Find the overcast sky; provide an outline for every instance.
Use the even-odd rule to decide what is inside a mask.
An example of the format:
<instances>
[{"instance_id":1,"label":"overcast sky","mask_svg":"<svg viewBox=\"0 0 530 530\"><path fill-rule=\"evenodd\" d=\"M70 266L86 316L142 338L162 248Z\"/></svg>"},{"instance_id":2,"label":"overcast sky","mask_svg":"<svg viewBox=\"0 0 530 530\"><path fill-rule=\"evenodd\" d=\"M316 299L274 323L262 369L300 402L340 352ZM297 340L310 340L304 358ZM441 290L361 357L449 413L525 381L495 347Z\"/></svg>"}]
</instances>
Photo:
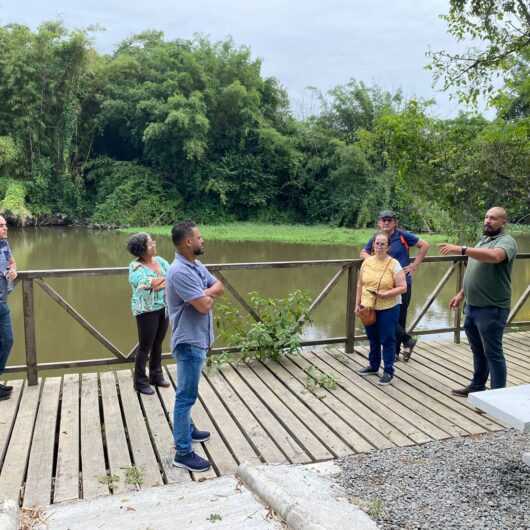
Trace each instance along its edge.
<instances>
[{"instance_id":1,"label":"overcast sky","mask_svg":"<svg viewBox=\"0 0 530 530\"><path fill-rule=\"evenodd\" d=\"M423 69L428 61L424 53L430 48L456 50L458 45L447 35L445 23L438 16L448 11L448 0L194 0L183 2L164 0L0 0L0 24L21 23L34 28L43 21L60 18L68 27L77 28L98 24L106 30L96 35L95 44L100 51L111 52L122 39L147 29L162 30L168 39L189 38L195 33L205 34L215 41L232 36L236 44L250 46L252 53L262 59L264 76L275 76L289 93L293 109L298 115L312 109L311 97L305 87L312 86L325 91L352 78L393 91L401 87L406 96L437 99L433 113L439 116L454 116L459 108L448 96L433 89L431 73Z\"/></svg>"}]
</instances>

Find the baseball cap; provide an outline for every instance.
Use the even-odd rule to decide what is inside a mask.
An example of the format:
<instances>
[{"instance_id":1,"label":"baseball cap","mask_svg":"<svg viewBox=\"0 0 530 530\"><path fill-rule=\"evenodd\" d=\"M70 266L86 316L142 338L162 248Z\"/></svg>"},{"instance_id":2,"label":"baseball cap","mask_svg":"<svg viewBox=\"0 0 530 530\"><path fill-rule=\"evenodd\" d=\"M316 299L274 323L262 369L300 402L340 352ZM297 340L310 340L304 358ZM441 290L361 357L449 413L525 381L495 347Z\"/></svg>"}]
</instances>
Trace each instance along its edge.
<instances>
[{"instance_id":1,"label":"baseball cap","mask_svg":"<svg viewBox=\"0 0 530 530\"><path fill-rule=\"evenodd\" d=\"M396 219L397 217L397 215L391 210L384 210L380 212L378 216L378 219L387 218L391 218Z\"/></svg>"}]
</instances>

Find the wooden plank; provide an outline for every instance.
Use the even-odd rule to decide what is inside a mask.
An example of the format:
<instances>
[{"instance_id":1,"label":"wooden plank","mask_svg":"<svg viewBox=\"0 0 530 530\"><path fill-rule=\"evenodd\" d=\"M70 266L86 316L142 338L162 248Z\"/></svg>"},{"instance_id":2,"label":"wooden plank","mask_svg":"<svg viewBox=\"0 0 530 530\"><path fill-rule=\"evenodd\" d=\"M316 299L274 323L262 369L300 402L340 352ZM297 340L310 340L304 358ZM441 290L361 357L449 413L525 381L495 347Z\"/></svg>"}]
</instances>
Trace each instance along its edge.
<instances>
[{"instance_id":1,"label":"wooden plank","mask_svg":"<svg viewBox=\"0 0 530 530\"><path fill-rule=\"evenodd\" d=\"M100 373L101 396L103 413L103 419L105 427L104 435L108 461L108 474L119 479L112 482L111 486L113 494L118 494L128 491L133 491L137 489L136 485L127 481L127 471L132 465L129 453L128 445L117 391L115 373L112 371Z\"/></svg>"},{"instance_id":2,"label":"wooden plank","mask_svg":"<svg viewBox=\"0 0 530 530\"><path fill-rule=\"evenodd\" d=\"M281 401L255 374L247 365L237 365L234 368L250 387L269 409L277 419L298 441L303 446L305 451L315 460L326 460L331 459L333 455L303 423L288 409L284 405Z\"/></svg>"},{"instance_id":3,"label":"wooden plank","mask_svg":"<svg viewBox=\"0 0 530 530\"><path fill-rule=\"evenodd\" d=\"M265 364L261 363L253 363L248 365L254 372L267 386L283 404L287 408L308 428L335 457L344 456L351 453L351 448L334 432L322 421L321 417L317 414L300 399L299 394L291 392L286 385L273 375L272 366L276 364L275 362L269 362ZM320 401L315 397L316 402Z\"/></svg>"},{"instance_id":4,"label":"wooden plank","mask_svg":"<svg viewBox=\"0 0 530 530\"><path fill-rule=\"evenodd\" d=\"M51 503L52 491L53 458L54 454L55 439L61 382L61 378L46 378L44 381L34 431L27 473L23 502L24 506L45 506Z\"/></svg>"},{"instance_id":5,"label":"wooden plank","mask_svg":"<svg viewBox=\"0 0 530 530\"><path fill-rule=\"evenodd\" d=\"M237 465L233 456L227 449L217 431L209 419L200 401L197 401L192 410L192 418L198 428L202 430L208 430L211 434L211 438L207 443L201 444L193 444L193 450L200 456L209 460L213 465L208 471L199 473L191 473L194 480L201 481L217 477L216 468L220 474L225 473L231 474ZM175 391L174 387L164 388L160 386L159 391L162 403L170 420L172 426L175 398ZM166 366L166 371L168 379L174 383L175 364ZM206 453L204 447L208 445L208 454ZM174 455L174 441L172 445Z\"/></svg>"},{"instance_id":6,"label":"wooden plank","mask_svg":"<svg viewBox=\"0 0 530 530\"><path fill-rule=\"evenodd\" d=\"M36 333L35 326L34 295L33 280L29 279L22 279L23 316L24 320L25 349L28 384L31 386L37 385L38 372L37 365Z\"/></svg>"},{"instance_id":7,"label":"wooden plank","mask_svg":"<svg viewBox=\"0 0 530 530\"><path fill-rule=\"evenodd\" d=\"M121 370L116 372L119 385L122 405L134 464L142 473L143 479L142 488L147 488L159 485L163 483L159 465L154 452L144 418L137 394L133 387L133 382L131 370Z\"/></svg>"},{"instance_id":8,"label":"wooden plank","mask_svg":"<svg viewBox=\"0 0 530 530\"><path fill-rule=\"evenodd\" d=\"M374 377L366 377L357 384L372 397L379 400L383 404L401 416L407 419L429 436L435 439L445 439L450 437L449 433L442 429L442 425L446 428L453 428L446 421L439 417L433 418L433 413L419 403L409 398L405 393L399 390L399 380L394 380L393 384L383 387L377 384L377 379ZM320 365L324 372L327 366L331 366L338 371L349 380L357 374L355 370L346 367L338 362L332 355L324 353L315 353L315 357L317 357L327 365ZM363 366L359 364L359 368Z\"/></svg>"},{"instance_id":9,"label":"wooden plank","mask_svg":"<svg viewBox=\"0 0 530 530\"><path fill-rule=\"evenodd\" d=\"M234 369L228 365L222 368L223 375L241 401L251 410L255 418L291 463L306 463L311 462L311 458L291 434L277 419Z\"/></svg>"},{"instance_id":10,"label":"wooden plank","mask_svg":"<svg viewBox=\"0 0 530 530\"><path fill-rule=\"evenodd\" d=\"M362 403L351 396L339 386L335 389L326 390L324 404L340 417L357 435L363 438L372 446L377 449L390 448L396 446L411 446L413 442L390 424L383 421ZM306 381L307 373L290 359L281 359L281 365L303 385ZM363 447L359 445L359 450ZM302 364L307 361L301 361ZM310 366L308 362L306 366Z\"/></svg>"},{"instance_id":11,"label":"wooden plank","mask_svg":"<svg viewBox=\"0 0 530 530\"><path fill-rule=\"evenodd\" d=\"M66 374L63 379L60 422L57 461L53 501L54 503L79 499L79 466L80 462L79 445L80 438L79 411L79 374Z\"/></svg>"},{"instance_id":12,"label":"wooden plank","mask_svg":"<svg viewBox=\"0 0 530 530\"><path fill-rule=\"evenodd\" d=\"M504 351L508 366L508 377L514 377L523 381L524 381L530 378L530 366L528 366L525 357L518 358L516 351L512 356L509 349L504 343ZM469 345L467 343L459 345L446 344L438 341L436 344L442 350L463 360L469 360L469 364L472 370L472 364L473 355Z\"/></svg>"},{"instance_id":13,"label":"wooden plank","mask_svg":"<svg viewBox=\"0 0 530 530\"><path fill-rule=\"evenodd\" d=\"M311 392L283 366L277 363L269 362L265 366L273 373L285 384L294 395L298 396L319 420L325 424L327 428L332 430L345 443L345 450L339 454L351 454L353 452L367 452L373 449L373 446L338 415L335 410L327 406L328 400L332 395L324 389L319 390L320 398ZM334 447L334 452L338 455L338 450Z\"/></svg>"},{"instance_id":14,"label":"wooden plank","mask_svg":"<svg viewBox=\"0 0 530 530\"><path fill-rule=\"evenodd\" d=\"M25 385L22 392L22 397L20 403L11 437L12 442L9 444L0 476L0 498L5 498L18 500L19 498L28 460L36 414L39 403L40 387L41 380L39 379L37 385L31 386Z\"/></svg>"},{"instance_id":15,"label":"wooden plank","mask_svg":"<svg viewBox=\"0 0 530 530\"><path fill-rule=\"evenodd\" d=\"M458 425L459 416L455 414L449 409L443 406L429 395L418 390L415 386L408 383L406 378L402 377L401 370L397 369L394 380L394 384L386 388L388 394L432 423L444 431L451 436L456 437L468 434L470 433ZM366 365L351 358L350 370L356 371Z\"/></svg>"},{"instance_id":16,"label":"wooden plank","mask_svg":"<svg viewBox=\"0 0 530 530\"><path fill-rule=\"evenodd\" d=\"M423 382L429 387L439 392L439 394L447 396L447 398L453 401L455 405L459 405L463 408L467 408L471 416L466 416L490 431L494 431L502 429L500 425L486 417L478 414L475 408L469 405L466 400L459 399L451 395L451 389L455 387L450 380L428 366L423 365L417 362L416 363L408 362L405 367L400 365L400 370L408 371L409 373L413 372L415 378ZM362 355L368 357L368 350L365 346L364 348L359 348L358 352Z\"/></svg>"},{"instance_id":17,"label":"wooden plank","mask_svg":"<svg viewBox=\"0 0 530 530\"><path fill-rule=\"evenodd\" d=\"M230 411L239 427L244 433L258 455L264 462L271 463L288 463L288 460L272 439L232 388L223 375L224 368L219 368L213 373L208 372L207 376L210 383L225 405Z\"/></svg>"},{"instance_id":18,"label":"wooden plank","mask_svg":"<svg viewBox=\"0 0 530 530\"><path fill-rule=\"evenodd\" d=\"M433 439L420 429L408 418L402 416L394 411L392 401L385 397L381 399L373 399L373 390L369 384L367 385L362 376L355 374L350 378L345 378L341 372L328 365L314 355L309 355L299 361L297 357L291 359L307 372L314 366L335 377L338 382L339 389L331 391L337 395L340 388L340 399L347 405L355 398L356 402L354 410L360 411L359 403L363 409L362 416L390 440L396 439L400 445L405 445L402 436L408 438L407 446L413 443L425 443Z\"/></svg>"},{"instance_id":19,"label":"wooden plank","mask_svg":"<svg viewBox=\"0 0 530 530\"><path fill-rule=\"evenodd\" d=\"M97 374L93 373L81 374L81 395L80 418L81 452L82 486L82 495L85 500L100 496L109 494L109 488L105 482L106 472L101 426L103 421L100 416L98 379Z\"/></svg>"},{"instance_id":20,"label":"wooden plank","mask_svg":"<svg viewBox=\"0 0 530 530\"><path fill-rule=\"evenodd\" d=\"M8 447L12 431L15 423L23 387L23 380L17 380L15 381L9 381L8 384L13 386L11 396L8 400L4 400L0 408L0 470L3 463Z\"/></svg>"},{"instance_id":21,"label":"wooden plank","mask_svg":"<svg viewBox=\"0 0 530 530\"><path fill-rule=\"evenodd\" d=\"M430 398L427 402L431 403L431 399L440 404L439 412L445 415L445 417L459 426L470 434L478 434L488 432L488 429L476 423L476 419L480 417L473 411L460 404L460 402L448 396L446 392L441 392L434 387L424 383L420 373L406 363L401 363L399 367L398 377L417 390ZM353 361L343 355L343 352L334 349L333 351L339 352L344 356L339 360L344 364L349 365ZM431 382L427 377L427 382Z\"/></svg>"},{"instance_id":22,"label":"wooden plank","mask_svg":"<svg viewBox=\"0 0 530 530\"><path fill-rule=\"evenodd\" d=\"M244 463L257 464L262 463L259 457L252 446L241 431L229 412L213 390L208 379L202 376L199 385L199 392L202 403L210 417L217 427L217 431L222 425L222 436L237 460L238 464Z\"/></svg>"},{"instance_id":23,"label":"wooden plank","mask_svg":"<svg viewBox=\"0 0 530 530\"><path fill-rule=\"evenodd\" d=\"M158 394L148 396L140 393L141 402L145 411L148 426L158 459L162 465L167 483L182 483L191 481L191 475L187 470L173 466L174 452L174 443L171 426L168 422Z\"/></svg>"},{"instance_id":24,"label":"wooden plank","mask_svg":"<svg viewBox=\"0 0 530 530\"><path fill-rule=\"evenodd\" d=\"M350 354L354 351L355 343L355 337L356 317L355 310L357 286L359 270L360 265L356 267L352 265L348 267L347 285L346 314L345 318L346 318L345 326L346 330L346 336L345 351Z\"/></svg>"},{"instance_id":25,"label":"wooden plank","mask_svg":"<svg viewBox=\"0 0 530 530\"><path fill-rule=\"evenodd\" d=\"M432 349L434 351L438 361L442 359L446 360L449 365L453 365L453 369L460 370L460 373L465 372L468 376L470 381L473 374L473 359L471 350L462 345L454 345L450 346L440 342L434 341L428 347L432 350L428 350L431 357L433 356ZM524 380L517 371L512 369L508 374L507 380L508 384L522 384Z\"/></svg>"}]
</instances>

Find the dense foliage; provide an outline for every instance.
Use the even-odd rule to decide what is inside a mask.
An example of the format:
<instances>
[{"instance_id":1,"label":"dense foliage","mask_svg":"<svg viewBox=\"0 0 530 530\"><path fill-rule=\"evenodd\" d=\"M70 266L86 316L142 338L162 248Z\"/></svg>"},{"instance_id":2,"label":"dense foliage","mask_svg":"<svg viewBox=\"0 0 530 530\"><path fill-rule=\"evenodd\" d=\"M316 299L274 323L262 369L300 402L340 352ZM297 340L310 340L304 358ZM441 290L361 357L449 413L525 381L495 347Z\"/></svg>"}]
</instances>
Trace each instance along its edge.
<instances>
[{"instance_id":1,"label":"dense foliage","mask_svg":"<svg viewBox=\"0 0 530 530\"><path fill-rule=\"evenodd\" d=\"M462 225L481 216L485 207L498 203L507 207L515 220L524 217L529 207L528 172L530 165L530 96L528 50L519 50L504 90L496 94L497 118L491 121L470 113L448 121L429 116L429 102L404 99L400 93L392 94L354 80L320 96L319 114L300 119L291 114L286 93L275 79L262 77L261 64L246 47L238 47L230 40L213 43L204 38L167 41L161 33L146 32L122 42L111 56L95 51L88 32L67 30L61 23L49 22L33 31L19 24L0 27L0 188L3 210L24 219L60 213L73 220L132 225L165 224L185 215L206 223L239 220L316 223L361 227L371 223L380 207L394 207L401 212L404 223L416 229L448 230L457 220Z\"/></svg>"}]
</instances>

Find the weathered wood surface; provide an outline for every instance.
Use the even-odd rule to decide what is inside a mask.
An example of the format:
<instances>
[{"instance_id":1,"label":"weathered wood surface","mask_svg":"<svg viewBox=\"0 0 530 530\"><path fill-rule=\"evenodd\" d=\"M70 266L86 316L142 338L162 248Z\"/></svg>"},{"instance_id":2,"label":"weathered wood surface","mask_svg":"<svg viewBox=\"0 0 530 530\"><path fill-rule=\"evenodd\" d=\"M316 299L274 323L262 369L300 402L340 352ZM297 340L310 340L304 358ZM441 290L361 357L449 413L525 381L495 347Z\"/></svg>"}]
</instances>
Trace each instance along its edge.
<instances>
[{"instance_id":1,"label":"weathered wood surface","mask_svg":"<svg viewBox=\"0 0 530 530\"><path fill-rule=\"evenodd\" d=\"M280 363L268 362L226 367L205 373L200 386L200 399L192 413L198 428L212 431L211 441L193 446L198 453L211 459L214 467L207 473L193 475L171 465L174 452L172 433L174 397L175 364L167 365L166 376L174 385L170 388L159 388L154 396L140 396L133 391L131 371L125 370L46 378L36 387L16 379L12 398L0 405L0 495L17 499L26 506L113 494L124 495L129 490L176 482L206 479L235 472L240 462L307 463L385 448L414 445L457 436L477 435L502 429L501 425L487 415L479 413L463 399L451 397L450 389L467 384L472 371L472 358L467 344L456 345L451 342L422 341L417 345L410 363L398 363L393 386L379 387L374 377L362 378L355 372L366 363L367 345L356 345L354 355L344 355L344 348L330 347L283 359ZM530 332L506 334L505 344L510 384L530 383ZM333 375L337 383L336 388L307 388L309 371L313 376L323 373ZM139 483L132 482L127 472L134 466L141 470Z\"/></svg>"}]
</instances>

